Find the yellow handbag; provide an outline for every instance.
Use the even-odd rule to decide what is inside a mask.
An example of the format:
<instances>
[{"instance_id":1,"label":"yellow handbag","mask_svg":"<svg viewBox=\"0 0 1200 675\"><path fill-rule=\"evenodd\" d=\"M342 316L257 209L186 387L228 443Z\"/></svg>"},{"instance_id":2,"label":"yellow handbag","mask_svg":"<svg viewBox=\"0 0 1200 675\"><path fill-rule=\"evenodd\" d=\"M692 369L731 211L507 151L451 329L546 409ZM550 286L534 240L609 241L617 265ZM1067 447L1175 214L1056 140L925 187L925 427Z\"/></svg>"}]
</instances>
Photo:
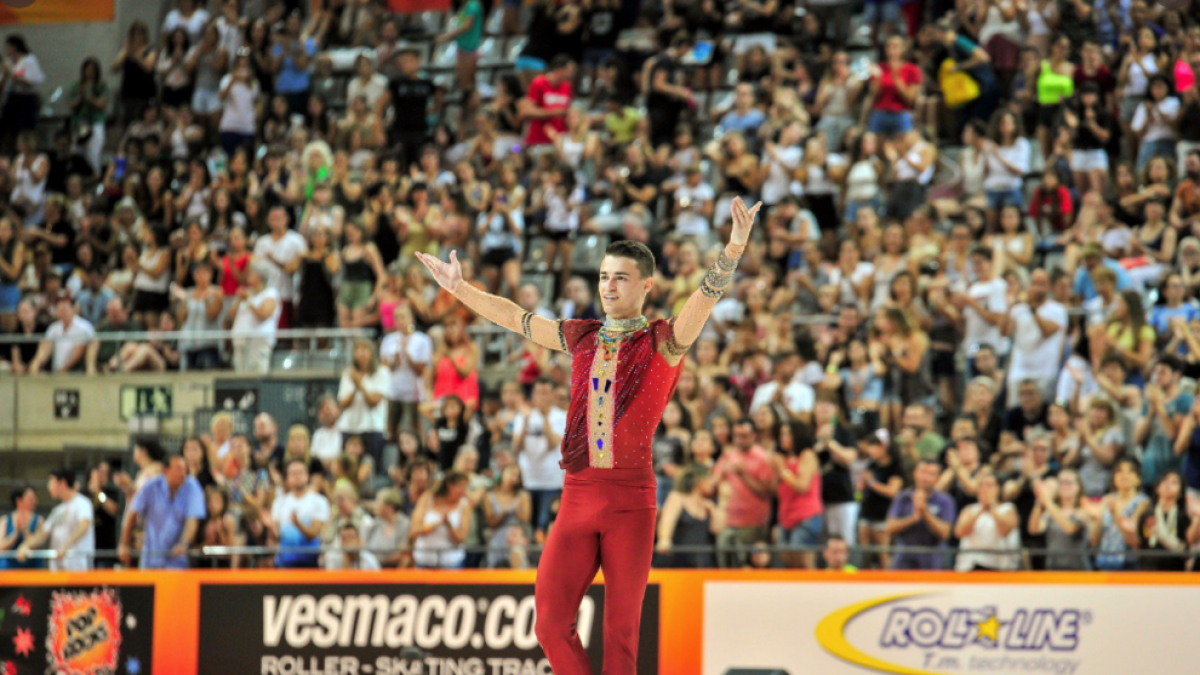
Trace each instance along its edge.
<instances>
[{"instance_id":1,"label":"yellow handbag","mask_svg":"<svg viewBox=\"0 0 1200 675\"><path fill-rule=\"evenodd\" d=\"M939 70L939 83L946 105L953 108L967 104L979 97L981 92L978 82L966 72L953 70L956 64L953 59L947 58L942 63Z\"/></svg>"}]
</instances>

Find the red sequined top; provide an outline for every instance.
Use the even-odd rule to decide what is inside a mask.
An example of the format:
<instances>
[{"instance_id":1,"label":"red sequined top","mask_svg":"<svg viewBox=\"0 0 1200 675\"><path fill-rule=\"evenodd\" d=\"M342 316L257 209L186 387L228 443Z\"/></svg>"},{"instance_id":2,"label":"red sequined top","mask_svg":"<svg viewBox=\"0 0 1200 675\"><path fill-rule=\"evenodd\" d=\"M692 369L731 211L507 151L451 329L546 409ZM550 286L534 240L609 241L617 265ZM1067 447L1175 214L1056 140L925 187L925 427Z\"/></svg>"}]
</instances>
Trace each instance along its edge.
<instances>
[{"instance_id":1,"label":"red sequined top","mask_svg":"<svg viewBox=\"0 0 1200 675\"><path fill-rule=\"evenodd\" d=\"M561 323L563 343L572 357L571 395L560 464L568 473L586 472L591 479L620 481L648 485L654 485L651 442L667 403L672 396L682 371L682 360L672 366L665 355L673 345L673 323L659 319L615 344L605 343L598 337L602 322L594 320L568 320Z\"/></svg>"}]
</instances>

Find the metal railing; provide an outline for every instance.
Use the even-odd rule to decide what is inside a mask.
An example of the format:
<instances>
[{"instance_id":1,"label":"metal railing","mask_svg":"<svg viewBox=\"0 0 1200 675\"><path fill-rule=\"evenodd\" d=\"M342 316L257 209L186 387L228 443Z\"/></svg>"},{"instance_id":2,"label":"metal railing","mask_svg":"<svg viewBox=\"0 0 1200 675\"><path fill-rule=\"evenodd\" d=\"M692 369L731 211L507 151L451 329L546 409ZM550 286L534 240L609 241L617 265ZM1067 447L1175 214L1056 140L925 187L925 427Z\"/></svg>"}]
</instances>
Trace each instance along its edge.
<instances>
[{"instance_id":1,"label":"metal railing","mask_svg":"<svg viewBox=\"0 0 1200 675\"><path fill-rule=\"evenodd\" d=\"M1200 551L1188 550L1177 552L1154 549L1130 549L1122 551L1112 551L1095 548L1053 549L1042 547L1029 547L997 549L963 549L950 546L859 545L849 548L851 560L878 554L944 556L945 568L952 568L951 560L956 554L1005 556L1022 561L1032 558L1052 557L1091 560L1098 556L1122 556L1135 565L1143 560L1186 560L1200 557ZM285 555L317 556L330 553L340 554L366 551L382 557L399 552L414 553L411 547L401 549L322 547L266 546L204 546L189 548L185 555L190 560L226 560L236 556L255 559ZM732 545L690 545L674 546L664 553L712 555L719 559L724 556L770 552L774 558L781 554L804 553L821 553L825 548L819 545L803 546L783 544L736 544ZM514 549L508 546L469 545L456 547L422 547L421 552L432 554L462 553L466 554L511 553ZM108 549L88 552L70 552L75 557L83 556L93 560L119 560L119 550ZM53 560L59 556L55 549L29 550L26 560ZM173 557L171 550L135 550L130 552L134 561L143 556L156 557ZM530 544L522 549L536 556L544 547L537 544ZM14 559L18 554L12 550L0 551L0 559Z\"/></svg>"},{"instance_id":2,"label":"metal railing","mask_svg":"<svg viewBox=\"0 0 1200 675\"><path fill-rule=\"evenodd\" d=\"M86 339L73 336L62 336L53 340L42 336L5 335L3 340L7 344L39 344L49 341L68 341L82 344L91 343L167 342L176 344L181 349L179 370L186 372L188 368L187 350L199 343L219 344L227 341L276 339L276 351L293 351L307 364L313 363L312 355L322 353L321 343L327 341L344 343L345 347L339 350L326 350L329 355L342 358L331 359L336 372L353 351L348 343L357 338L375 339L377 332L366 328L324 328L320 329L280 329L269 335L255 332L226 330L210 331L128 331L95 333L92 337ZM288 341L295 343L307 343L307 349L280 350L280 344Z\"/></svg>"}]
</instances>

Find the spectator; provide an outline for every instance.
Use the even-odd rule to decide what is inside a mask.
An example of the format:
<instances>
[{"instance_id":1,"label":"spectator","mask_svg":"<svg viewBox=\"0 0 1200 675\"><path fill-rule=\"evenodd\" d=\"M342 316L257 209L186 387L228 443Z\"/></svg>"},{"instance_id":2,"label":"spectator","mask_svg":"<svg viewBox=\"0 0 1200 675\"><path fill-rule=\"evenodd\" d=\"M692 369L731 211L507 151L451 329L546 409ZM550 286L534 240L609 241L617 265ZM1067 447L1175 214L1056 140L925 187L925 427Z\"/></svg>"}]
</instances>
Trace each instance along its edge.
<instances>
[{"instance_id":1,"label":"spectator","mask_svg":"<svg viewBox=\"0 0 1200 675\"><path fill-rule=\"evenodd\" d=\"M1179 472L1172 469L1161 475L1156 485L1156 500L1152 508L1147 509L1138 521L1139 542L1138 548L1153 553L1175 552L1178 556L1166 556L1142 557L1140 568L1153 571L1185 571L1188 563L1186 552L1200 543L1200 520L1194 517L1195 510L1188 508L1183 491L1183 478Z\"/></svg>"},{"instance_id":2,"label":"spectator","mask_svg":"<svg viewBox=\"0 0 1200 675\"><path fill-rule=\"evenodd\" d=\"M464 323L456 317L447 317L442 341L437 347L432 359L434 366L432 377L432 395L435 402L442 400L445 396L456 395L468 410L474 410L478 406L479 396L478 373L479 354L477 347L467 334ZM443 458L443 465L447 467L452 458Z\"/></svg>"},{"instance_id":3,"label":"spectator","mask_svg":"<svg viewBox=\"0 0 1200 675\"><path fill-rule=\"evenodd\" d=\"M199 524L207 515L204 491L197 480L188 474L186 463L182 455L173 455L167 461L164 471L149 481L137 491L130 503L128 513L123 525L119 554L122 564L130 565L130 546L134 529L141 523L142 543L139 565L143 569L184 568L188 566L187 552L198 531Z\"/></svg>"},{"instance_id":4,"label":"spectator","mask_svg":"<svg viewBox=\"0 0 1200 675\"><path fill-rule=\"evenodd\" d=\"M409 542L410 520L401 512L402 502L400 493L393 489L384 489L377 494L375 505L375 518L363 536L364 546L378 557L382 568L404 567L409 561Z\"/></svg>"},{"instance_id":5,"label":"spectator","mask_svg":"<svg viewBox=\"0 0 1200 675\"><path fill-rule=\"evenodd\" d=\"M868 97L870 104L864 106L864 113L870 110L869 127L871 132L887 137L897 137L907 133L913 128L912 114L922 83L922 72L916 65L904 60L908 45L903 37L894 35L885 40L885 62L872 66Z\"/></svg>"},{"instance_id":6,"label":"spectator","mask_svg":"<svg viewBox=\"0 0 1200 675\"><path fill-rule=\"evenodd\" d=\"M406 304L397 304L394 311L395 330L387 335L380 344L379 357L383 365L390 370L391 378L387 393L388 405L387 428L391 437L395 438L401 429L415 431L419 426L418 406L424 401L426 393L424 384L427 369L432 360L433 343L429 336L418 330L410 307Z\"/></svg>"},{"instance_id":7,"label":"spectator","mask_svg":"<svg viewBox=\"0 0 1200 675\"><path fill-rule=\"evenodd\" d=\"M1139 546L1139 524L1152 505L1144 493L1140 491L1140 474L1136 460L1126 457L1117 460L1112 471L1113 492L1106 494L1099 503L1100 521L1099 527L1092 528L1090 540L1093 547L1098 547L1101 551L1096 557L1096 568L1106 571L1132 570L1137 566L1137 559L1127 554Z\"/></svg>"},{"instance_id":8,"label":"spectator","mask_svg":"<svg viewBox=\"0 0 1200 675\"><path fill-rule=\"evenodd\" d=\"M5 127L5 149L10 151L13 146L12 140L24 132L35 130L37 125L39 102L39 87L45 80L45 74L38 59L30 50L23 36L19 34L11 34L5 39L3 63L0 67L0 83L8 92L0 119L3 119Z\"/></svg>"},{"instance_id":9,"label":"spectator","mask_svg":"<svg viewBox=\"0 0 1200 675\"><path fill-rule=\"evenodd\" d=\"M950 535L955 517L954 503L950 496L934 489L938 477L939 465L935 460L923 459L918 462L914 471L914 487L902 491L893 502L889 510L886 528L895 546L930 547L937 549L943 548ZM939 552L909 552L901 550L892 554L891 569L923 569L936 570L945 568L945 555Z\"/></svg>"},{"instance_id":10,"label":"spectator","mask_svg":"<svg viewBox=\"0 0 1200 675\"><path fill-rule=\"evenodd\" d=\"M750 404L750 413L754 414L757 410L765 405L781 404L792 418L798 420L809 420L816 401L812 387L796 379L799 357L795 352L784 352L773 356L772 380L758 387Z\"/></svg>"},{"instance_id":11,"label":"spectator","mask_svg":"<svg viewBox=\"0 0 1200 675\"><path fill-rule=\"evenodd\" d=\"M890 536L886 528L887 513L893 500L904 486L899 457L894 447L888 441L886 431L881 429L864 437L861 443L868 461L862 476L862 498L858 524L857 540L866 546L876 546L887 547L890 542ZM880 569L888 569L890 565L890 554L881 551L878 555ZM842 543L849 545L843 536L836 535Z\"/></svg>"},{"instance_id":12,"label":"spectator","mask_svg":"<svg viewBox=\"0 0 1200 675\"><path fill-rule=\"evenodd\" d=\"M351 485L347 483L339 483L333 489L331 494L333 505L330 519L326 522L321 535L321 546L330 547L337 551L339 539L343 526L351 526L359 531L366 532L372 524L373 519L360 504L358 491ZM326 564L338 565L335 560L332 564L329 559L331 555L326 553Z\"/></svg>"},{"instance_id":13,"label":"spectator","mask_svg":"<svg viewBox=\"0 0 1200 675\"><path fill-rule=\"evenodd\" d=\"M261 94L258 82L253 73L249 50L228 53L233 65L228 74L224 75L219 84L218 95L223 105L219 125L222 148L231 158L238 149L251 146L257 131L256 124L256 112Z\"/></svg>"},{"instance_id":14,"label":"spectator","mask_svg":"<svg viewBox=\"0 0 1200 675\"><path fill-rule=\"evenodd\" d=\"M192 332L218 332L220 328L219 322L223 307L223 299L221 291L212 284L214 271L209 261L202 261L193 267L192 275L194 284L190 290L177 289L174 295L178 302L176 316L181 328L179 333L184 334ZM216 370L220 365L219 341L208 338L181 341L180 347L185 353L189 369L204 370Z\"/></svg>"},{"instance_id":15,"label":"spectator","mask_svg":"<svg viewBox=\"0 0 1200 675\"><path fill-rule=\"evenodd\" d=\"M1016 553L1020 549L1019 515L1012 503L999 502L1000 490L999 483L993 471L983 470L978 481L978 502L967 506L959 513L954 533L960 540L955 569L959 572L1016 570L1020 561Z\"/></svg>"},{"instance_id":16,"label":"spectator","mask_svg":"<svg viewBox=\"0 0 1200 675\"><path fill-rule=\"evenodd\" d=\"M379 466L382 462L384 435L387 423L387 408L385 397L390 385L387 369L380 365L373 344L361 339L355 341L350 365L343 373L338 391L338 402L342 410L338 424L344 437L355 436L361 439L365 451Z\"/></svg>"},{"instance_id":17,"label":"spectator","mask_svg":"<svg viewBox=\"0 0 1200 675\"><path fill-rule=\"evenodd\" d=\"M237 291L230 312L233 318L232 331L243 334L233 339L233 369L240 373L266 373L270 368L271 354L276 342L276 330L284 311L285 303L281 300L279 290L266 284L267 269L256 263L247 267L246 285Z\"/></svg>"},{"instance_id":18,"label":"spectator","mask_svg":"<svg viewBox=\"0 0 1200 675\"><path fill-rule=\"evenodd\" d=\"M806 549L783 554L783 562L786 567L814 569L816 564L814 548L818 545L825 524L822 512L822 479L817 452L810 447L804 447L804 440L798 427L784 425L781 429L779 448L771 457L774 472L777 477L778 521L783 530L781 539L789 548Z\"/></svg>"},{"instance_id":19,"label":"spectator","mask_svg":"<svg viewBox=\"0 0 1200 675\"><path fill-rule=\"evenodd\" d=\"M102 79L102 73L99 61L92 56L82 62L80 78L67 92L68 104L72 111L71 122L75 137L76 150L82 150L94 171L99 174L102 170L101 153L104 147L106 112L109 100L109 89Z\"/></svg>"},{"instance_id":20,"label":"spectator","mask_svg":"<svg viewBox=\"0 0 1200 675\"><path fill-rule=\"evenodd\" d=\"M1050 297L1050 278L1044 270L1035 270L1031 273L1025 301L1012 307L1004 323L1002 332L1013 340L1009 363L1007 387L1009 407L1016 405L1021 382L1027 379L1035 380L1040 394L1046 398L1054 390L1061 367L1067 335L1068 315L1066 308Z\"/></svg>"},{"instance_id":21,"label":"spectator","mask_svg":"<svg viewBox=\"0 0 1200 675\"><path fill-rule=\"evenodd\" d=\"M467 475L451 470L438 483L436 488L422 496L414 509L410 534L413 544L413 558L417 568L454 569L461 568L467 556L462 546L471 528L472 512L466 497L467 485Z\"/></svg>"},{"instance_id":22,"label":"spectator","mask_svg":"<svg viewBox=\"0 0 1200 675\"><path fill-rule=\"evenodd\" d=\"M259 237L254 248L254 257L269 267L264 268L263 278L271 280L269 285L276 291L280 305L279 312L274 321L281 328L290 328L294 314L294 292L293 275L297 271L308 248L306 241L300 234L288 229L288 211L280 205L268 211L267 221L270 231L268 235ZM245 283L249 284L249 274L247 273ZM271 273L265 273L265 269L270 269ZM259 320L266 320L265 315Z\"/></svg>"},{"instance_id":23,"label":"spectator","mask_svg":"<svg viewBox=\"0 0 1200 675\"><path fill-rule=\"evenodd\" d=\"M1035 479L1032 485L1036 500L1030 516L1029 530L1032 535L1044 535L1045 548L1050 552L1045 561L1045 569L1055 571L1073 570L1078 571L1091 569L1088 558L1083 551L1087 548L1091 530L1095 525L1092 515L1083 506L1083 495L1078 474L1073 470L1067 469L1058 474L1057 481Z\"/></svg>"},{"instance_id":24,"label":"spectator","mask_svg":"<svg viewBox=\"0 0 1200 675\"><path fill-rule=\"evenodd\" d=\"M550 66L546 73L535 77L530 84L525 98L520 105L521 114L523 118L530 120L524 143L529 147L553 144L548 130L552 130L560 134L566 131L565 113L570 108L573 97L572 81L575 73L575 64L568 55L558 54L550 62Z\"/></svg>"},{"instance_id":25,"label":"spectator","mask_svg":"<svg viewBox=\"0 0 1200 675\"><path fill-rule=\"evenodd\" d=\"M523 487L520 467L516 465L508 465L500 474L499 479L487 493L483 503L483 511L488 531L487 567L494 568L509 566L509 556L506 552L511 530L519 530L526 539L531 524L532 510L532 502L529 491Z\"/></svg>"},{"instance_id":26,"label":"spectator","mask_svg":"<svg viewBox=\"0 0 1200 675\"><path fill-rule=\"evenodd\" d=\"M774 491L776 478L769 455L756 443L755 422L745 417L733 425L733 445L723 453L707 483L706 492L719 494L722 484L728 484L731 491L726 502L726 528L717 536L718 562L723 567L740 567L746 559L746 548L767 538L767 527L770 516L770 497Z\"/></svg>"},{"instance_id":27,"label":"spectator","mask_svg":"<svg viewBox=\"0 0 1200 675\"><path fill-rule=\"evenodd\" d=\"M726 503L729 492L728 483L722 484L718 491L722 494L718 502L704 496L704 486L708 471L704 466L690 465L682 471L664 505L659 521L657 551L659 555L658 566L680 568L712 568L716 566L716 558L711 552L695 549L712 546L725 527ZM674 551L674 547L687 547L692 550Z\"/></svg>"},{"instance_id":28,"label":"spectator","mask_svg":"<svg viewBox=\"0 0 1200 675\"><path fill-rule=\"evenodd\" d=\"M857 572L859 568L849 564L850 554L850 548L847 542L839 535L831 534L827 538L822 555L827 570L850 573Z\"/></svg>"},{"instance_id":29,"label":"spectator","mask_svg":"<svg viewBox=\"0 0 1200 675\"><path fill-rule=\"evenodd\" d=\"M4 527L0 542L0 551L6 552L19 550L25 541L41 528L43 517L36 512L37 496L35 489L31 486L24 486L13 491L11 496L12 510L4 519ZM45 567L44 562L39 559L20 561L13 557L0 557L0 570L41 569Z\"/></svg>"},{"instance_id":30,"label":"spectator","mask_svg":"<svg viewBox=\"0 0 1200 675\"><path fill-rule=\"evenodd\" d=\"M1180 380L1184 364L1176 357L1168 354L1161 356L1152 371L1151 381L1145 386L1145 404L1136 426L1135 441L1142 449L1142 482L1146 485L1160 485L1160 479L1169 472L1178 472L1182 470L1182 458L1175 450L1175 440L1183 420L1189 414L1194 400L1193 395L1180 390Z\"/></svg>"},{"instance_id":31,"label":"spectator","mask_svg":"<svg viewBox=\"0 0 1200 675\"><path fill-rule=\"evenodd\" d=\"M325 569L334 570L360 570L377 571L382 569L381 562L373 552L364 548L359 529L355 525L347 523L340 528L338 542L342 552L339 556L327 555Z\"/></svg>"},{"instance_id":32,"label":"spectator","mask_svg":"<svg viewBox=\"0 0 1200 675\"><path fill-rule=\"evenodd\" d=\"M559 465L561 440L566 430L567 420L566 411L554 405L554 386L549 380L540 380L534 386L531 404L520 413L514 421L513 438L513 448L520 468L524 486L530 492L534 529L539 537L544 536L551 519L551 504L561 497L565 472Z\"/></svg>"},{"instance_id":33,"label":"spectator","mask_svg":"<svg viewBox=\"0 0 1200 675\"><path fill-rule=\"evenodd\" d=\"M83 370L86 364L85 356L88 343L95 333L93 326L85 320L75 315L75 308L69 296L62 295L57 298L54 304L57 320L46 329L45 337L29 366L29 373L39 374L48 362L53 373L62 373Z\"/></svg>"},{"instance_id":34,"label":"spectator","mask_svg":"<svg viewBox=\"0 0 1200 675\"><path fill-rule=\"evenodd\" d=\"M256 466L265 467L273 465L281 474L285 473L286 465L282 462L285 452L285 448L278 440L278 425L272 416L265 411L255 416L253 423L254 440L256 444L253 448L253 462Z\"/></svg>"},{"instance_id":35,"label":"spectator","mask_svg":"<svg viewBox=\"0 0 1200 675\"><path fill-rule=\"evenodd\" d=\"M37 530L31 532L17 550L16 559L18 563L25 563L29 558L29 553L47 543L54 553L48 566L51 571L89 571L93 566L93 558L96 550L93 525L94 517L91 501L76 491L76 475L68 470L60 469L51 472L48 484L49 495L59 502Z\"/></svg>"},{"instance_id":36,"label":"spectator","mask_svg":"<svg viewBox=\"0 0 1200 675\"><path fill-rule=\"evenodd\" d=\"M343 436L338 424L340 413L340 407L336 399L331 396L324 396L317 403L318 418L320 425L312 434L310 449L311 455L320 461L327 469L343 450Z\"/></svg>"},{"instance_id":37,"label":"spectator","mask_svg":"<svg viewBox=\"0 0 1200 675\"><path fill-rule=\"evenodd\" d=\"M272 533L283 550L276 556L275 563L278 568L317 568L320 543L320 534L330 518L330 507L326 497L309 489L309 473L305 461L293 459L286 466L286 477L285 492L275 500L271 508Z\"/></svg>"}]
</instances>

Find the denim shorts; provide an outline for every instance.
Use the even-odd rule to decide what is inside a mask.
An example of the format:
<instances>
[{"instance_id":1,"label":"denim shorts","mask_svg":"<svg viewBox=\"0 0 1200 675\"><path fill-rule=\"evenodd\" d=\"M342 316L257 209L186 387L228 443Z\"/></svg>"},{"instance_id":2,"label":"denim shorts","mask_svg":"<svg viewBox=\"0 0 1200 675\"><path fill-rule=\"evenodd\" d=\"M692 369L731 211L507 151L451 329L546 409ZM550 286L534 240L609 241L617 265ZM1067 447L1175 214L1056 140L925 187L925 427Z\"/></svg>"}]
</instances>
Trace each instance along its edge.
<instances>
[{"instance_id":1,"label":"denim shorts","mask_svg":"<svg viewBox=\"0 0 1200 675\"><path fill-rule=\"evenodd\" d=\"M785 531L785 541L790 546L815 546L819 544L824 527L824 519L822 514L817 514L799 523L793 527Z\"/></svg>"},{"instance_id":2,"label":"denim shorts","mask_svg":"<svg viewBox=\"0 0 1200 675\"><path fill-rule=\"evenodd\" d=\"M18 285L0 285L0 314L9 314L15 312L21 299L21 291Z\"/></svg>"},{"instance_id":3,"label":"denim shorts","mask_svg":"<svg viewBox=\"0 0 1200 675\"><path fill-rule=\"evenodd\" d=\"M1021 189L1013 189L1009 190L986 190L987 210L992 211L998 211L1008 205L1016 206L1020 210L1024 211L1024 197Z\"/></svg>"},{"instance_id":4,"label":"denim shorts","mask_svg":"<svg viewBox=\"0 0 1200 675\"><path fill-rule=\"evenodd\" d=\"M886 22L895 23L899 21L899 2L884 0L886 1L878 2L867 1L864 6L865 16L865 21L869 24L881 22Z\"/></svg>"},{"instance_id":5,"label":"denim shorts","mask_svg":"<svg viewBox=\"0 0 1200 675\"><path fill-rule=\"evenodd\" d=\"M547 67L546 61L538 58L526 56L519 56L515 63L515 68L518 72L523 71L545 71Z\"/></svg>"},{"instance_id":6,"label":"denim shorts","mask_svg":"<svg viewBox=\"0 0 1200 675\"><path fill-rule=\"evenodd\" d=\"M911 111L895 111L877 110L872 112L869 122L869 128L873 133L891 136L906 133L913 128L912 115Z\"/></svg>"}]
</instances>

